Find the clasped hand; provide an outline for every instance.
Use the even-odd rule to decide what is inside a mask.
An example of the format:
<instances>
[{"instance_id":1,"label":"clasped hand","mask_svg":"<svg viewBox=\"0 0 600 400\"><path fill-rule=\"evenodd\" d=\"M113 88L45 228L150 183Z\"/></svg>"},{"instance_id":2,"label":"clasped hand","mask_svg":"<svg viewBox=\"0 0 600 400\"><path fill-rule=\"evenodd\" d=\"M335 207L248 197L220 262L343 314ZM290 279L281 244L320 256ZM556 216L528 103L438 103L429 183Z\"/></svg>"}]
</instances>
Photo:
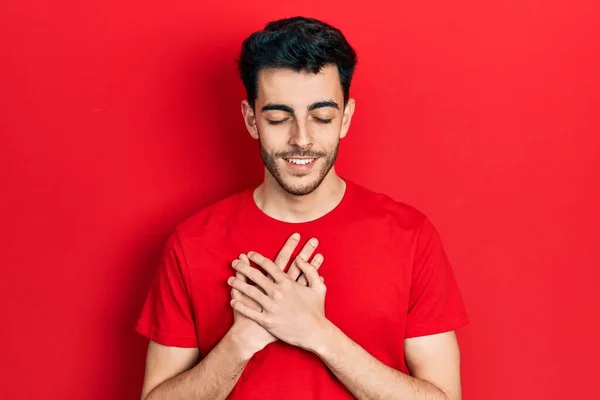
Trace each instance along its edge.
<instances>
[{"instance_id":1,"label":"clasped hand","mask_svg":"<svg viewBox=\"0 0 600 400\"><path fill-rule=\"evenodd\" d=\"M247 257L242 257L231 264L237 272L236 277L229 278L228 283L233 289L238 291L252 302L246 301L238 296L233 296L231 304L235 312L257 323L278 339L310 351L317 345L318 336L327 323L324 310L326 287L316 268L300 256L296 257L295 264L304 275L308 285L297 282L278 265L267 258L256 252L248 252ZM247 260L252 261L262 269L268 276L250 265ZM253 301L261 307L252 307ZM255 285L250 285L247 280L252 281Z\"/></svg>"}]
</instances>

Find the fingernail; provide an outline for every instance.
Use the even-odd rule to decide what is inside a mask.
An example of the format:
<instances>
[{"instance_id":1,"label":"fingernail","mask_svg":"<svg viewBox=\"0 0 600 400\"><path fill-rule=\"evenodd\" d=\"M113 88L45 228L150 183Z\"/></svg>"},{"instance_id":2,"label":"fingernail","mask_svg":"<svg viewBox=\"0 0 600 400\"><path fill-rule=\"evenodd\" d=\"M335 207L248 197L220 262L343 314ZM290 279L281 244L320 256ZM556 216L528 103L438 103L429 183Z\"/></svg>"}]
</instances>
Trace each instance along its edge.
<instances>
[{"instance_id":1,"label":"fingernail","mask_svg":"<svg viewBox=\"0 0 600 400\"><path fill-rule=\"evenodd\" d=\"M230 284L233 282L234 278L233 277L229 277L231 278L228 278L227 283Z\"/></svg>"},{"instance_id":2,"label":"fingernail","mask_svg":"<svg viewBox=\"0 0 600 400\"><path fill-rule=\"evenodd\" d=\"M312 238L309 242L310 245L314 247L316 247L318 244L318 240L314 238Z\"/></svg>"},{"instance_id":3,"label":"fingernail","mask_svg":"<svg viewBox=\"0 0 600 400\"><path fill-rule=\"evenodd\" d=\"M293 233L291 236L291 238L295 240L299 240L300 238L300 234L298 233Z\"/></svg>"},{"instance_id":4,"label":"fingernail","mask_svg":"<svg viewBox=\"0 0 600 400\"><path fill-rule=\"evenodd\" d=\"M248 257L252 257L254 254L254 252L250 251L252 252L248 252L247 255Z\"/></svg>"},{"instance_id":5,"label":"fingernail","mask_svg":"<svg viewBox=\"0 0 600 400\"><path fill-rule=\"evenodd\" d=\"M238 264L239 260L235 260L232 262L232 266L234 267Z\"/></svg>"}]
</instances>

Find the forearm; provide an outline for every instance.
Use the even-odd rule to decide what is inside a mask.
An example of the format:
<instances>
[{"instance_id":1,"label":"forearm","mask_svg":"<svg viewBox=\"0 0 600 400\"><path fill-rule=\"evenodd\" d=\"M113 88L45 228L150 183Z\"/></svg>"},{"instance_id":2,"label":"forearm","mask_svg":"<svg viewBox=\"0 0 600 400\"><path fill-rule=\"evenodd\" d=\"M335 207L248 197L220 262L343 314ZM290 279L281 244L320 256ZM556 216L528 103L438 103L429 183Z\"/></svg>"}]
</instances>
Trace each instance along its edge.
<instances>
[{"instance_id":1,"label":"forearm","mask_svg":"<svg viewBox=\"0 0 600 400\"><path fill-rule=\"evenodd\" d=\"M419 400L449 400L446 394L429 382L409 376L382 363L349 338L338 328L331 324L324 330L324 336L318 347L313 350L344 385L355 397L361 400L384 399Z\"/></svg>"},{"instance_id":2,"label":"forearm","mask_svg":"<svg viewBox=\"0 0 600 400\"><path fill-rule=\"evenodd\" d=\"M165 399L174 400L182 399L191 400L202 400L206 399L217 400L225 399L233 389L245 368L251 356L242 352L236 333L230 330L216 346L195 367L168 380L157 386L143 400L161 400Z\"/></svg>"}]
</instances>

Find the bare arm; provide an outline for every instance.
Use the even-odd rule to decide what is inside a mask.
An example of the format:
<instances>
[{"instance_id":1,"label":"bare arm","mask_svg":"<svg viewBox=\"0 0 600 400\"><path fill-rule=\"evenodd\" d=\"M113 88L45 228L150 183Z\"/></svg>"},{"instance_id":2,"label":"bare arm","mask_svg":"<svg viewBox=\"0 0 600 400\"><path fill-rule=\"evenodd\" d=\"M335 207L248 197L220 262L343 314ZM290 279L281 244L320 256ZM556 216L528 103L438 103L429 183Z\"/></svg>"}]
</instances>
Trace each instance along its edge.
<instances>
[{"instance_id":1,"label":"bare arm","mask_svg":"<svg viewBox=\"0 0 600 400\"><path fill-rule=\"evenodd\" d=\"M322 343L315 351L341 382L359 399L446 400L461 400L461 395L459 349L454 332L449 332L405 340L405 355L407 364L413 375L409 376L382 363L349 338L332 324L325 332L328 332L323 339Z\"/></svg>"},{"instance_id":2,"label":"bare arm","mask_svg":"<svg viewBox=\"0 0 600 400\"><path fill-rule=\"evenodd\" d=\"M181 348L164 346L152 341L150 342L147 355L146 370L141 399L146 400L170 399L174 400L182 399L191 400L212 399L216 400L225 399L233 389L251 357L249 353L243 351L239 341L239 336L231 329L204 359L198 363L199 353L198 348Z\"/></svg>"}]
</instances>

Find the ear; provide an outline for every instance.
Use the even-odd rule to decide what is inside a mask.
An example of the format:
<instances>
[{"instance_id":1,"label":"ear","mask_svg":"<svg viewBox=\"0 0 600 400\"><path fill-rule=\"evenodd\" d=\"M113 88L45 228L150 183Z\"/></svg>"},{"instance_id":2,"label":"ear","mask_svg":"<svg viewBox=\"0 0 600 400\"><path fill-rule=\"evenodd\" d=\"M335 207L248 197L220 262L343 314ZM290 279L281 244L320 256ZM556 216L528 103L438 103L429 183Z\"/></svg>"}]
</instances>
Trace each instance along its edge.
<instances>
[{"instance_id":1,"label":"ear","mask_svg":"<svg viewBox=\"0 0 600 400\"><path fill-rule=\"evenodd\" d=\"M351 98L352 99L349 99L344 109L344 113L343 116L341 129L340 134L340 139L344 138L346 135L350 126L351 120L355 110L355 100Z\"/></svg>"},{"instance_id":2,"label":"ear","mask_svg":"<svg viewBox=\"0 0 600 400\"><path fill-rule=\"evenodd\" d=\"M258 131L256 124L256 120L255 116L254 111L250 105L247 100L243 100L241 104L241 109L244 120L246 127L252 138L257 139L259 138Z\"/></svg>"}]
</instances>

